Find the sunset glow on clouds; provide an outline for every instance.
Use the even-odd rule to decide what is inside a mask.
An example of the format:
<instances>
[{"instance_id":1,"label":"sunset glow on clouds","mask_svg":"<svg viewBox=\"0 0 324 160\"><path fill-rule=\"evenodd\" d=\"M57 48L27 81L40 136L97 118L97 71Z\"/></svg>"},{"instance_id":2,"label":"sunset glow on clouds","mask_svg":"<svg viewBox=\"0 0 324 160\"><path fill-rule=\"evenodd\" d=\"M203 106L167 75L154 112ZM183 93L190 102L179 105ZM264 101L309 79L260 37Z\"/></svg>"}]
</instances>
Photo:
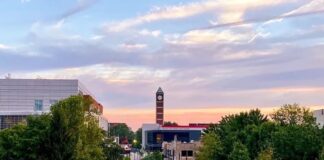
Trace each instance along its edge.
<instances>
[{"instance_id":1,"label":"sunset glow on clouds","mask_svg":"<svg viewBox=\"0 0 324 160\"><path fill-rule=\"evenodd\" d=\"M79 79L96 97L105 107L105 113L109 121L129 123L134 129L144 122L154 122L155 92L160 85L165 92L166 120L175 121L185 124L191 122L217 122L223 115L259 107L266 113L283 104L295 102L305 106L324 106L324 38L324 13L319 12L324 9L324 0L274 0L270 1L254 0L227 0L145 1L89 0L58 1L40 0L11 0L1 2L0 9L0 76L3 77L9 73L15 78L68 78ZM306 13L309 12L318 12L318 13L289 18L275 18L281 16ZM244 21L263 19L268 19L245 24ZM242 25L221 25L243 21ZM184 115L191 118L183 119Z\"/></svg>"}]
</instances>

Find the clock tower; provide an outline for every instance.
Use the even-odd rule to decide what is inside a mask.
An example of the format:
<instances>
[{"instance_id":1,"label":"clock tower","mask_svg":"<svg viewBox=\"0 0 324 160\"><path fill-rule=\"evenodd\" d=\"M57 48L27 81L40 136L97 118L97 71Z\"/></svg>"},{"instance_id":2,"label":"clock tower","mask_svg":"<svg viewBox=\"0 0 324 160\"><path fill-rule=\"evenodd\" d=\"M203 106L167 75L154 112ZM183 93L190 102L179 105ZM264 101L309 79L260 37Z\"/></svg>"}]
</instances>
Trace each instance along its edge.
<instances>
[{"instance_id":1,"label":"clock tower","mask_svg":"<svg viewBox=\"0 0 324 160\"><path fill-rule=\"evenodd\" d=\"M156 123L162 125L163 125L164 121L164 94L161 88L162 87L159 87L156 93Z\"/></svg>"}]
</instances>

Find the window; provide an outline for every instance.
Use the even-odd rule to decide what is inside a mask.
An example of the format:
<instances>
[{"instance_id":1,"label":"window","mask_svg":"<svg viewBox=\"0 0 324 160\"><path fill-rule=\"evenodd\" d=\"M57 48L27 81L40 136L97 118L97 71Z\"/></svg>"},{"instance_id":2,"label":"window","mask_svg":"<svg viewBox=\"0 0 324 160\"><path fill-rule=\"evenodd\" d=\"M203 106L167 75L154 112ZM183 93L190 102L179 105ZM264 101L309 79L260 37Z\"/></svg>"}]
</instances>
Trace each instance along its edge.
<instances>
[{"instance_id":1,"label":"window","mask_svg":"<svg viewBox=\"0 0 324 160\"><path fill-rule=\"evenodd\" d=\"M35 109L34 107L35 111L42 111L43 109L43 100L35 100Z\"/></svg>"},{"instance_id":2,"label":"window","mask_svg":"<svg viewBox=\"0 0 324 160\"><path fill-rule=\"evenodd\" d=\"M188 152L187 150L187 156L189 157L193 157L193 151L189 150Z\"/></svg>"},{"instance_id":3,"label":"window","mask_svg":"<svg viewBox=\"0 0 324 160\"><path fill-rule=\"evenodd\" d=\"M193 157L193 151L191 150L185 150L181 151L181 157Z\"/></svg>"},{"instance_id":4,"label":"window","mask_svg":"<svg viewBox=\"0 0 324 160\"><path fill-rule=\"evenodd\" d=\"M183 157L187 157L187 153L184 149L181 153L182 158Z\"/></svg>"}]
</instances>

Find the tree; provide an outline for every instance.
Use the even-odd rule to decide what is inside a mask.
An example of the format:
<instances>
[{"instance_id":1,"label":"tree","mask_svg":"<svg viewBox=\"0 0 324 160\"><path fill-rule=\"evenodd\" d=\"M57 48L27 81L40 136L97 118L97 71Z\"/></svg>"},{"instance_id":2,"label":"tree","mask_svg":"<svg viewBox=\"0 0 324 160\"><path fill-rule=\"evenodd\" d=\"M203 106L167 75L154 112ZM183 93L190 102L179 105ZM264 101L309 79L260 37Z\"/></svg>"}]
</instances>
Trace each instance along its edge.
<instances>
[{"instance_id":1,"label":"tree","mask_svg":"<svg viewBox=\"0 0 324 160\"><path fill-rule=\"evenodd\" d=\"M104 137L103 133L98 124L97 115L89 110L91 102L86 100L81 96L72 96L69 98L61 101L52 106L50 114L36 115L27 117L26 123L17 125L11 128L0 131L0 159L13 160L67 160L65 159L74 160L74 159L81 160L104 159L103 149L102 145Z\"/></svg>"},{"instance_id":2,"label":"tree","mask_svg":"<svg viewBox=\"0 0 324 160\"><path fill-rule=\"evenodd\" d=\"M168 121L164 122L164 126L177 126L179 125L175 122Z\"/></svg>"},{"instance_id":3,"label":"tree","mask_svg":"<svg viewBox=\"0 0 324 160\"><path fill-rule=\"evenodd\" d=\"M22 125L17 125L11 128L7 129L6 129L0 132L0 159L11 160L20 159L24 153L24 152L22 149L22 140L21 138L25 132L26 126Z\"/></svg>"},{"instance_id":4,"label":"tree","mask_svg":"<svg viewBox=\"0 0 324 160\"><path fill-rule=\"evenodd\" d=\"M244 145L240 142L236 142L234 145L234 147L232 151L229 155L229 158L227 159L232 160L250 160L249 154L248 150L245 145Z\"/></svg>"},{"instance_id":5,"label":"tree","mask_svg":"<svg viewBox=\"0 0 324 160\"><path fill-rule=\"evenodd\" d=\"M52 106L51 109L52 118L50 124L49 133L49 140L47 148L48 150L48 158L57 160L74 159L103 159L104 154L101 147L103 136L101 130L98 125L98 123L95 119L93 114L89 110L91 102L86 100L81 96L72 96L69 98L61 101Z\"/></svg>"},{"instance_id":6,"label":"tree","mask_svg":"<svg viewBox=\"0 0 324 160\"><path fill-rule=\"evenodd\" d=\"M214 133L207 133L209 134L205 134L202 139L202 146L197 154L197 160L205 160L209 159L216 160L220 160L224 158L224 155L222 155L223 151L223 148L219 136Z\"/></svg>"},{"instance_id":7,"label":"tree","mask_svg":"<svg viewBox=\"0 0 324 160\"><path fill-rule=\"evenodd\" d=\"M161 153L159 152L152 152L154 153L150 153L141 160L162 160L162 158L163 158Z\"/></svg>"},{"instance_id":8,"label":"tree","mask_svg":"<svg viewBox=\"0 0 324 160\"><path fill-rule=\"evenodd\" d=\"M46 155L44 149L47 138L48 133L48 129L51 116L47 114L36 116L31 116L27 117L27 124L20 124L8 129L6 129L0 132L0 159L8 159L6 160L15 159L28 159L32 160L41 159L46 159Z\"/></svg>"},{"instance_id":9,"label":"tree","mask_svg":"<svg viewBox=\"0 0 324 160\"><path fill-rule=\"evenodd\" d=\"M127 139L130 144L132 142L134 138L134 134L133 132L126 124L122 123L111 127L110 130L110 135L112 136L116 136L120 137L120 140L125 139Z\"/></svg>"},{"instance_id":10,"label":"tree","mask_svg":"<svg viewBox=\"0 0 324 160\"><path fill-rule=\"evenodd\" d=\"M117 144L112 141L114 140L110 138L106 138L102 145L104 154L105 154L105 160L122 160L123 158L123 156L122 155L124 150Z\"/></svg>"},{"instance_id":11,"label":"tree","mask_svg":"<svg viewBox=\"0 0 324 160\"><path fill-rule=\"evenodd\" d=\"M319 160L324 160L324 146L322 146L322 148L321 152L319 156Z\"/></svg>"},{"instance_id":12,"label":"tree","mask_svg":"<svg viewBox=\"0 0 324 160\"><path fill-rule=\"evenodd\" d=\"M282 125L307 124L315 125L316 123L315 118L314 118L312 113L308 108L302 107L301 107L297 104L285 104L278 110L271 114L271 118L276 122Z\"/></svg>"},{"instance_id":13,"label":"tree","mask_svg":"<svg viewBox=\"0 0 324 160\"><path fill-rule=\"evenodd\" d=\"M248 148L249 154L252 159L256 158L257 154L262 148L261 142L261 138L264 138L259 134L260 130L259 127L268 121L267 117L261 114L260 110L256 109L257 110L252 110L248 112L242 112L238 114L230 115L223 117L219 124L213 124L205 130L205 134L214 133L220 137L223 147L223 155L229 155L233 148L233 144L238 141L242 142Z\"/></svg>"},{"instance_id":14,"label":"tree","mask_svg":"<svg viewBox=\"0 0 324 160\"><path fill-rule=\"evenodd\" d=\"M322 141L319 129L311 125L289 125L287 126L281 126L277 131L273 133L272 142L273 147L274 151L274 157L278 159L286 160L295 159L293 160L313 159L317 159L321 149L321 141Z\"/></svg>"},{"instance_id":15,"label":"tree","mask_svg":"<svg viewBox=\"0 0 324 160\"><path fill-rule=\"evenodd\" d=\"M142 128L139 128L135 133L135 143L133 143L133 147L136 148L140 149L141 148L142 140Z\"/></svg>"},{"instance_id":16,"label":"tree","mask_svg":"<svg viewBox=\"0 0 324 160\"><path fill-rule=\"evenodd\" d=\"M272 148L268 148L262 151L258 154L257 160L273 160L273 149Z\"/></svg>"}]
</instances>

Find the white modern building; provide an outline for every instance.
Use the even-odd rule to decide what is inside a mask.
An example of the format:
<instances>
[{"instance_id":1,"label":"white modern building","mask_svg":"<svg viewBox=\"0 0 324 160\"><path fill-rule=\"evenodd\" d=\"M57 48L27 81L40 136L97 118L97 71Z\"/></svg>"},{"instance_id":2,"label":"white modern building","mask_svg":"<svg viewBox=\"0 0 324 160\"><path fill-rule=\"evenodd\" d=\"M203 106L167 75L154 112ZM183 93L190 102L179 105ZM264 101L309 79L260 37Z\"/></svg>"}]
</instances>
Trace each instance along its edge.
<instances>
[{"instance_id":1,"label":"white modern building","mask_svg":"<svg viewBox=\"0 0 324 160\"><path fill-rule=\"evenodd\" d=\"M316 123L320 125L318 126L324 127L324 109L319 109L321 110L317 110L313 111L313 114L316 119Z\"/></svg>"},{"instance_id":2,"label":"white modern building","mask_svg":"<svg viewBox=\"0 0 324 160\"><path fill-rule=\"evenodd\" d=\"M0 79L0 129L8 128L22 121L29 115L35 115L48 112L50 111L50 106L59 101L60 100L67 98L72 95L91 95L87 89L77 80L69 80L47 79ZM98 116L101 128L106 129L106 131L108 127L108 123L106 119L101 116Z\"/></svg>"}]
</instances>

